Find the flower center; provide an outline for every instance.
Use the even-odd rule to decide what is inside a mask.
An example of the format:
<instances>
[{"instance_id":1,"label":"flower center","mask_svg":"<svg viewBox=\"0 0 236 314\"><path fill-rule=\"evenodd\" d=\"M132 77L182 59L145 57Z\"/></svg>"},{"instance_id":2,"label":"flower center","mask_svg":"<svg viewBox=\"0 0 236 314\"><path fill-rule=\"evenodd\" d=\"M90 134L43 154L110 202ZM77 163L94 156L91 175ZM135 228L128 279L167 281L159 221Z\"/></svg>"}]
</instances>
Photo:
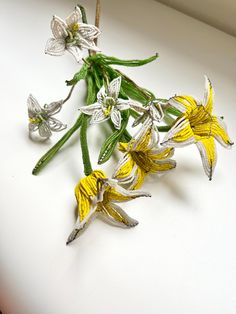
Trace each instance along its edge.
<instances>
[{"instance_id":1,"label":"flower center","mask_svg":"<svg viewBox=\"0 0 236 314\"><path fill-rule=\"evenodd\" d=\"M68 35L65 39L66 43L70 45L79 45L79 37L78 35L79 25L78 23L74 23L70 25L67 29Z\"/></svg>"},{"instance_id":2,"label":"flower center","mask_svg":"<svg viewBox=\"0 0 236 314\"><path fill-rule=\"evenodd\" d=\"M106 97L104 100L103 105L103 111L106 116L109 116L111 112L112 108L115 104L116 103L114 99L115 98L110 97Z\"/></svg>"},{"instance_id":3,"label":"flower center","mask_svg":"<svg viewBox=\"0 0 236 314\"><path fill-rule=\"evenodd\" d=\"M37 124L42 122L42 119L38 117L33 117L35 118L29 118L29 122L33 124Z\"/></svg>"},{"instance_id":4,"label":"flower center","mask_svg":"<svg viewBox=\"0 0 236 314\"><path fill-rule=\"evenodd\" d=\"M130 152L132 158L137 165L147 173L150 172L151 169L150 158L148 158L147 154L143 152L138 152L132 151L134 152Z\"/></svg>"}]
</instances>

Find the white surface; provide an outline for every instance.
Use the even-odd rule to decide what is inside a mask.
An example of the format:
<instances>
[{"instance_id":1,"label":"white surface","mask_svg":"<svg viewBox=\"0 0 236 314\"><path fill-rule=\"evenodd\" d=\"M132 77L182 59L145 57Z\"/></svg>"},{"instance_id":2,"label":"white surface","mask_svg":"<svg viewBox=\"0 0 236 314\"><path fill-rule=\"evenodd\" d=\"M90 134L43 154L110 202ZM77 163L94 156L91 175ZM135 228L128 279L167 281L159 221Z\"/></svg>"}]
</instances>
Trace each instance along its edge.
<instances>
[{"instance_id":1,"label":"white surface","mask_svg":"<svg viewBox=\"0 0 236 314\"><path fill-rule=\"evenodd\" d=\"M236 25L235 21L236 9L236 0L197 0L199 1L193 0L157 0L160 2L178 10L186 14L206 23L215 27L231 35L236 36Z\"/></svg>"},{"instance_id":2,"label":"white surface","mask_svg":"<svg viewBox=\"0 0 236 314\"><path fill-rule=\"evenodd\" d=\"M26 98L31 91L41 103L59 99L68 93L63 80L71 78L77 68L71 55L57 58L43 55L44 45L50 35L49 24L52 14L66 16L74 5L73 1L0 1L1 44L0 72L1 80L1 156L0 171L1 175L0 232L0 308L4 314L90 314L95 313L112 314L157 314L234 314L236 310L236 258L235 149L228 151L217 145L219 158L213 181L209 182L203 171L197 148L193 146L176 151L177 170L159 179L153 176L144 184L144 189L152 193L152 199L138 199L124 206L131 216L139 220L140 224L132 230L125 230L112 227L98 220L94 221L79 240L67 248L65 241L73 226L75 202L73 191L75 185L83 174L77 135L70 143L38 177L31 176L31 170L36 161L60 136L53 138L51 143L36 145L27 138ZM216 91L215 114L224 115L234 142L236 129L235 119L236 39L151 0L110 1L103 0L103 11L101 24L103 35L100 39L100 46L106 54L124 58L144 58L158 51L161 59L142 68L123 70L140 84L154 91L161 97L168 97L176 93L187 93L202 97L204 84L203 75L207 74L213 82ZM60 115L65 123L72 124L85 91L81 83L71 101ZM95 126L91 130L90 144L93 149L93 162L96 161L99 146L105 137L98 133L99 127ZM83 1L89 10L89 21L93 16L94 1ZM108 164L112 169L113 161Z\"/></svg>"}]
</instances>

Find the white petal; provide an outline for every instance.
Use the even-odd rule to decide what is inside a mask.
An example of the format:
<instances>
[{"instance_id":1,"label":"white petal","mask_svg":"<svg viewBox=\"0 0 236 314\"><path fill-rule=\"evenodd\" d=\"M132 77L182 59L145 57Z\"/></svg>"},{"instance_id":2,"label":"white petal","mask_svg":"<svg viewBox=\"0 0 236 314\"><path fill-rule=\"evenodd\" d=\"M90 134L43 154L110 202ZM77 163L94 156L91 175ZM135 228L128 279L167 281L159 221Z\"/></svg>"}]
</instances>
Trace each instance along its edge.
<instances>
[{"instance_id":1,"label":"white petal","mask_svg":"<svg viewBox=\"0 0 236 314\"><path fill-rule=\"evenodd\" d=\"M87 106L80 107L79 110L84 113L88 115L93 115L94 111L100 109L102 109L102 106L98 103L97 103Z\"/></svg>"},{"instance_id":2,"label":"white petal","mask_svg":"<svg viewBox=\"0 0 236 314\"><path fill-rule=\"evenodd\" d=\"M51 116L57 114L61 109L63 104L63 100L59 100L61 101L53 102L51 103L47 105L46 103L44 106L44 110Z\"/></svg>"},{"instance_id":3,"label":"white petal","mask_svg":"<svg viewBox=\"0 0 236 314\"><path fill-rule=\"evenodd\" d=\"M119 98L118 98L116 102L116 108L121 111L124 110L126 110L130 108L131 101L130 100L126 100Z\"/></svg>"},{"instance_id":4,"label":"white petal","mask_svg":"<svg viewBox=\"0 0 236 314\"><path fill-rule=\"evenodd\" d=\"M92 40L90 40L86 39L80 36L79 39L80 44L79 45L81 49L84 48L82 49L87 49L95 51L100 51L100 50L95 44Z\"/></svg>"},{"instance_id":5,"label":"white petal","mask_svg":"<svg viewBox=\"0 0 236 314\"><path fill-rule=\"evenodd\" d=\"M66 30L67 27L64 21L60 18L56 16L53 16L53 18L51 22L51 29L53 34L56 39L65 39L68 35L67 31Z\"/></svg>"},{"instance_id":6,"label":"white petal","mask_svg":"<svg viewBox=\"0 0 236 314\"><path fill-rule=\"evenodd\" d=\"M99 36L101 32L100 31L96 26L89 24L80 23L79 28L79 32L83 38L89 40L93 40Z\"/></svg>"},{"instance_id":7,"label":"white petal","mask_svg":"<svg viewBox=\"0 0 236 314\"><path fill-rule=\"evenodd\" d=\"M189 121L185 119L185 117L180 118L182 119L177 120L177 121L171 129L165 136L161 145L171 147L181 147L186 146L190 144L195 143L195 139L194 136L189 137L189 138L184 141L179 141L179 142L172 140L173 138L176 134L177 133L189 125Z\"/></svg>"},{"instance_id":8,"label":"white petal","mask_svg":"<svg viewBox=\"0 0 236 314\"><path fill-rule=\"evenodd\" d=\"M106 116L103 111L102 109L98 109L94 111L92 117L90 121L90 124L99 123L104 121L110 118L108 117L110 116Z\"/></svg>"},{"instance_id":9,"label":"white petal","mask_svg":"<svg viewBox=\"0 0 236 314\"><path fill-rule=\"evenodd\" d=\"M30 94L27 100L28 110L28 114L30 118L32 118L36 116L38 114L42 112L42 109L38 102L34 97L32 94Z\"/></svg>"},{"instance_id":10,"label":"white petal","mask_svg":"<svg viewBox=\"0 0 236 314\"><path fill-rule=\"evenodd\" d=\"M50 117L51 118L48 118L47 122L49 126L52 131L56 132L64 130L64 129L68 126L64 124L60 121L54 118Z\"/></svg>"},{"instance_id":11,"label":"white petal","mask_svg":"<svg viewBox=\"0 0 236 314\"><path fill-rule=\"evenodd\" d=\"M121 115L118 109L117 111L114 107L111 113L111 119L116 129L120 129L121 125Z\"/></svg>"},{"instance_id":12,"label":"white petal","mask_svg":"<svg viewBox=\"0 0 236 314\"><path fill-rule=\"evenodd\" d=\"M49 138L52 134L52 133L48 125L46 124L48 123L42 122L44 123L40 123L39 126L39 135L44 138Z\"/></svg>"},{"instance_id":13,"label":"white petal","mask_svg":"<svg viewBox=\"0 0 236 314\"><path fill-rule=\"evenodd\" d=\"M38 130L39 126L39 124L37 123L29 123L28 126L30 132L34 132Z\"/></svg>"},{"instance_id":14,"label":"white petal","mask_svg":"<svg viewBox=\"0 0 236 314\"><path fill-rule=\"evenodd\" d=\"M65 43L64 39L59 39L51 38L47 41L45 49L45 53L51 55L56 56L60 56L64 54L65 50Z\"/></svg>"},{"instance_id":15,"label":"white petal","mask_svg":"<svg viewBox=\"0 0 236 314\"><path fill-rule=\"evenodd\" d=\"M111 81L108 87L108 94L109 96L115 98L113 99L117 99L119 95L121 84L121 76L118 77Z\"/></svg>"},{"instance_id":16,"label":"white petal","mask_svg":"<svg viewBox=\"0 0 236 314\"><path fill-rule=\"evenodd\" d=\"M164 115L163 111L159 103L157 103L157 105L158 107L155 106L154 103L150 105L150 114L153 120L156 121L160 122L163 119Z\"/></svg>"},{"instance_id":17,"label":"white petal","mask_svg":"<svg viewBox=\"0 0 236 314\"><path fill-rule=\"evenodd\" d=\"M68 26L78 23L79 20L82 15L81 12L80 8L77 5L74 10L66 19L66 23Z\"/></svg>"},{"instance_id":18,"label":"white petal","mask_svg":"<svg viewBox=\"0 0 236 314\"><path fill-rule=\"evenodd\" d=\"M203 166L205 172L209 179L210 181L212 178L212 176L216 165L217 159L217 152L218 151L214 150L214 159L210 164L208 157L209 157L207 153L206 147L203 143L202 141L197 141L197 143L196 144L200 153Z\"/></svg>"},{"instance_id":19,"label":"white petal","mask_svg":"<svg viewBox=\"0 0 236 314\"><path fill-rule=\"evenodd\" d=\"M78 218L75 225L73 230L69 236L67 240L67 244L68 244L75 240L81 233L90 221L94 218L96 210L96 206L93 207L95 208L90 209L89 213L87 215L83 221L80 221L80 220L79 216Z\"/></svg>"},{"instance_id":20,"label":"white petal","mask_svg":"<svg viewBox=\"0 0 236 314\"><path fill-rule=\"evenodd\" d=\"M66 50L68 50L74 57L77 62L81 62L83 57L82 51L76 46L69 46L71 47L67 47Z\"/></svg>"},{"instance_id":21,"label":"white petal","mask_svg":"<svg viewBox=\"0 0 236 314\"><path fill-rule=\"evenodd\" d=\"M132 218L119 206L113 203L109 203L106 207L105 203L102 207L102 211L99 212L106 221L111 224L116 226L123 227L129 227L127 228L135 227L138 223L138 221Z\"/></svg>"},{"instance_id":22,"label":"white petal","mask_svg":"<svg viewBox=\"0 0 236 314\"><path fill-rule=\"evenodd\" d=\"M143 105L133 101L133 103L131 100L130 106L131 108L139 113L142 113L147 111L148 109L147 107L143 106Z\"/></svg>"},{"instance_id":23,"label":"white petal","mask_svg":"<svg viewBox=\"0 0 236 314\"><path fill-rule=\"evenodd\" d=\"M136 197L143 197L141 196L147 197L151 197L151 195L150 193L139 190L129 190L125 189L118 184L116 180L107 179L109 180L107 182L109 186L113 188L119 193L124 196ZM126 199L125 201L127 201Z\"/></svg>"},{"instance_id":24,"label":"white petal","mask_svg":"<svg viewBox=\"0 0 236 314\"><path fill-rule=\"evenodd\" d=\"M103 103L103 99L107 96L106 91L104 86L103 85L99 91L98 90L97 96L97 100L99 104L102 104Z\"/></svg>"}]
</instances>

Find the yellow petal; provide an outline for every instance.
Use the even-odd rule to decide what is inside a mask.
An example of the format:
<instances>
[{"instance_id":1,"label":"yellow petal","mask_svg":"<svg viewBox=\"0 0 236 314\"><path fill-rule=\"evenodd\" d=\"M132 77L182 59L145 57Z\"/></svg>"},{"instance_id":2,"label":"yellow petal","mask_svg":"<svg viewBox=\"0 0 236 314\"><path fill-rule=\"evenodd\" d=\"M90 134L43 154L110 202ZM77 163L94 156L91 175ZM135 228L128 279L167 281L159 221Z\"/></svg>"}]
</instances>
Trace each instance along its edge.
<instances>
[{"instance_id":1,"label":"yellow petal","mask_svg":"<svg viewBox=\"0 0 236 314\"><path fill-rule=\"evenodd\" d=\"M134 181L133 183L130 187L130 189L135 190L139 189L143 184L144 182L145 176L147 175L147 171L146 173L142 168L139 167L138 166L134 176Z\"/></svg>"},{"instance_id":2,"label":"yellow petal","mask_svg":"<svg viewBox=\"0 0 236 314\"><path fill-rule=\"evenodd\" d=\"M77 200L78 206L78 214L80 218L80 221L84 220L88 214L90 210L91 200L91 198L97 195L97 179L100 178L106 178L104 172L98 170L94 170L90 175L83 178L78 183L75 188L75 195Z\"/></svg>"},{"instance_id":3,"label":"yellow petal","mask_svg":"<svg viewBox=\"0 0 236 314\"><path fill-rule=\"evenodd\" d=\"M203 104L208 112L211 113L212 113L213 108L213 104L214 92L212 85L209 79L205 76L205 92L204 97Z\"/></svg>"},{"instance_id":4,"label":"yellow petal","mask_svg":"<svg viewBox=\"0 0 236 314\"><path fill-rule=\"evenodd\" d=\"M229 147L233 144L229 137L227 133L226 128L222 120L221 119L214 116L212 116L210 121L206 123L202 123L195 126L194 126L193 130L195 135L199 136L208 137L214 137L219 143L225 147Z\"/></svg>"},{"instance_id":5,"label":"yellow petal","mask_svg":"<svg viewBox=\"0 0 236 314\"><path fill-rule=\"evenodd\" d=\"M130 154L128 153L127 152L121 160L120 160L117 168L113 176L115 179L122 180L129 177L133 171L134 163Z\"/></svg>"},{"instance_id":6,"label":"yellow petal","mask_svg":"<svg viewBox=\"0 0 236 314\"><path fill-rule=\"evenodd\" d=\"M189 96L175 96L169 100L169 104L187 115L189 115L197 106L197 102L193 97Z\"/></svg>"},{"instance_id":7,"label":"yellow petal","mask_svg":"<svg viewBox=\"0 0 236 314\"><path fill-rule=\"evenodd\" d=\"M150 170L150 173L152 173L168 171L176 167L176 162L174 160L168 159L170 160L163 160L157 161L152 163Z\"/></svg>"},{"instance_id":8,"label":"yellow petal","mask_svg":"<svg viewBox=\"0 0 236 314\"><path fill-rule=\"evenodd\" d=\"M189 120L184 117L186 116L183 116L179 118L171 129L166 135L163 140L162 145L167 146L179 147L187 145L195 142L195 139L193 131L190 125Z\"/></svg>"},{"instance_id":9,"label":"yellow petal","mask_svg":"<svg viewBox=\"0 0 236 314\"><path fill-rule=\"evenodd\" d=\"M201 139L196 143L200 153L202 160L203 167L206 174L209 178L210 180L212 179L212 175L216 164L217 159L217 155L215 145L214 138L210 137L211 138L206 137Z\"/></svg>"},{"instance_id":10,"label":"yellow petal","mask_svg":"<svg viewBox=\"0 0 236 314\"><path fill-rule=\"evenodd\" d=\"M150 150L150 152L148 152L148 156L153 160L162 160L172 157L174 153L174 148L172 147L166 147L168 148L163 147L165 148L161 148L154 150Z\"/></svg>"},{"instance_id":11,"label":"yellow petal","mask_svg":"<svg viewBox=\"0 0 236 314\"><path fill-rule=\"evenodd\" d=\"M126 143L120 142L118 148L121 152L127 152L128 143Z\"/></svg>"},{"instance_id":12,"label":"yellow petal","mask_svg":"<svg viewBox=\"0 0 236 314\"><path fill-rule=\"evenodd\" d=\"M137 221L126 214L122 208L117 205L113 203L108 203L101 206L100 207L100 211L110 223L120 226L127 227L133 227L137 225L138 223L138 221Z\"/></svg>"}]
</instances>

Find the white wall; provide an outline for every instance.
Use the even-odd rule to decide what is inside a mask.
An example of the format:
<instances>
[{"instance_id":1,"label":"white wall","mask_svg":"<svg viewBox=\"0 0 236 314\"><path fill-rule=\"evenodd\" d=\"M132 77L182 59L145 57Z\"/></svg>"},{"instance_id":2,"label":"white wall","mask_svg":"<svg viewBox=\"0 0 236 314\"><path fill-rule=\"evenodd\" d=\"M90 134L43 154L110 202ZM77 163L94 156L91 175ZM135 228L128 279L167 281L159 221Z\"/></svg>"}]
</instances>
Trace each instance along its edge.
<instances>
[{"instance_id":1,"label":"white wall","mask_svg":"<svg viewBox=\"0 0 236 314\"><path fill-rule=\"evenodd\" d=\"M235 21L236 11L236 0L223 0L225 1L217 0L187 0L189 1L183 0L158 0L159 2L169 6L197 19L204 22L229 34L236 36L236 25Z\"/></svg>"}]
</instances>

